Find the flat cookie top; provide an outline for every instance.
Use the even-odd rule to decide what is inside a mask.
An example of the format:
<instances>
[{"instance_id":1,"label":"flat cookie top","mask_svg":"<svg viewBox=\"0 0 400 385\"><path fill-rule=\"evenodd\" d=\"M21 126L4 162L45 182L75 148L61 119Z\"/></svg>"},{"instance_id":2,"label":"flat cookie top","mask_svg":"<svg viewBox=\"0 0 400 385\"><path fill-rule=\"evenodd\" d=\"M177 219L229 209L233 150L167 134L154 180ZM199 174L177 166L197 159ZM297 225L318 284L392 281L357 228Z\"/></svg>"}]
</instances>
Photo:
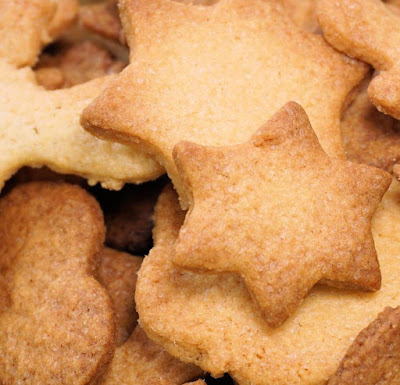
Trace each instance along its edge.
<instances>
[{"instance_id":1,"label":"flat cookie top","mask_svg":"<svg viewBox=\"0 0 400 385\"><path fill-rule=\"evenodd\" d=\"M346 53L350 56L360 59L370 64L380 72L372 81L368 90L369 96L376 107L383 112L391 115L397 119L400 119L400 23L399 14L379 0L320 0L318 4L318 19L325 36L329 43L339 50Z\"/></svg>"},{"instance_id":2,"label":"flat cookie top","mask_svg":"<svg viewBox=\"0 0 400 385\"><path fill-rule=\"evenodd\" d=\"M174 355L188 362L195 362L206 371L216 375L229 372L240 385L294 385L325 384L336 371L347 350L360 331L371 323L385 306L400 306L399 282L400 276L399 252L400 248L400 184L394 180L373 219L373 232L382 272L382 289L375 293L367 293L339 290L325 286L316 286L292 316L279 328L269 328L240 278L236 275L202 274L182 271L171 263L173 248L184 218L176 195L172 189L162 195L156 208L154 236L155 246L145 259L140 271L136 292L136 302L142 326L148 335Z\"/></svg>"},{"instance_id":3,"label":"flat cookie top","mask_svg":"<svg viewBox=\"0 0 400 385\"><path fill-rule=\"evenodd\" d=\"M222 0L210 6L184 4L171 0L156 0L142 1L126 0L120 2L121 16L128 42L131 48L131 63L118 77L83 113L82 125L94 134L107 139L130 143L137 141L165 166L176 187L180 192L180 181L172 157L172 149L177 142L184 140L204 145L234 145L248 140L254 131L287 102L296 101L305 108L323 148L332 156L344 156L339 123L341 111L351 90L359 83L366 73L366 66L340 54L329 46L321 36L304 32L292 22L279 2L271 0Z\"/></svg>"},{"instance_id":4,"label":"flat cookie top","mask_svg":"<svg viewBox=\"0 0 400 385\"><path fill-rule=\"evenodd\" d=\"M33 72L28 68L19 70L0 60L0 86L2 90L0 97L1 110L0 117L0 189L10 176L23 166L38 166L47 165L56 172L75 174L88 179L91 184L100 181L104 187L117 189L122 187L124 183L131 182L139 183L159 176L162 172L159 164L144 154L142 150L104 141L94 137L83 130L79 123L81 111L110 82L111 78L102 78L68 89L53 91L47 91L35 83Z\"/></svg>"},{"instance_id":5,"label":"flat cookie top","mask_svg":"<svg viewBox=\"0 0 400 385\"><path fill-rule=\"evenodd\" d=\"M0 0L0 13L2 17L2 21L0 25L0 58L4 58L10 63L17 67L30 66L34 65L43 46L51 42L56 37L62 33L74 20L77 14L77 0L17 0L19 1Z\"/></svg>"},{"instance_id":6,"label":"flat cookie top","mask_svg":"<svg viewBox=\"0 0 400 385\"><path fill-rule=\"evenodd\" d=\"M278 326L291 314L311 288L319 281L326 281L332 286L356 288L366 290L377 290L380 286L380 273L370 227L370 220L391 181L390 175L382 170L341 160L329 158L321 147L304 111L298 104L291 102L279 111L244 144L230 147L207 147L185 142L177 144L173 154L190 208L176 243L173 261L180 266L196 270L213 270L219 272L234 272L241 275L253 297L261 307L269 324Z\"/></svg>"},{"instance_id":7,"label":"flat cookie top","mask_svg":"<svg viewBox=\"0 0 400 385\"><path fill-rule=\"evenodd\" d=\"M0 280L5 284L0 315L0 382L6 384L22 383L41 384L87 384L101 375L112 356L115 346L115 322L111 303L105 291L93 276L104 241L105 231L101 211L95 199L79 187L64 184L32 183L17 187L0 200Z\"/></svg>"}]
</instances>

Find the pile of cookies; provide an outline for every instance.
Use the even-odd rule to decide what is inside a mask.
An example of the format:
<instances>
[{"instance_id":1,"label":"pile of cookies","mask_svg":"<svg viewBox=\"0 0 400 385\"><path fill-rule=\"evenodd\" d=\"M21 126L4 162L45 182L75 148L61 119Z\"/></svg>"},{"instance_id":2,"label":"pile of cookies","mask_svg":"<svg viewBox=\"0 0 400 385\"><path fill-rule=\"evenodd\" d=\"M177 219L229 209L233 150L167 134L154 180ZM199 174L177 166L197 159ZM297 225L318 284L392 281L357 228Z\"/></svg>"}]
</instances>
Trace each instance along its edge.
<instances>
[{"instance_id":1,"label":"pile of cookies","mask_svg":"<svg viewBox=\"0 0 400 385\"><path fill-rule=\"evenodd\" d=\"M180 385L189 384L290 385L400 384L400 181L400 2L395 0L123 0L84 1L70 0L0 0L0 189L0 384L75 384Z\"/></svg>"}]
</instances>

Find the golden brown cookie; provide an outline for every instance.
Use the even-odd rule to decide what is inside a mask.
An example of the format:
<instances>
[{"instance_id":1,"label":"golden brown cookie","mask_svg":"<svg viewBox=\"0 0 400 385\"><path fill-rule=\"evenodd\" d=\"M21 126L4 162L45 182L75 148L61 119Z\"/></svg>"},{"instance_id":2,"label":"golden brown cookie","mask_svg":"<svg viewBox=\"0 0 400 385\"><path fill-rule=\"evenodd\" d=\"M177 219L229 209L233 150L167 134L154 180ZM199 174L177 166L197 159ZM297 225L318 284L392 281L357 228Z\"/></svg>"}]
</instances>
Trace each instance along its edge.
<instances>
[{"instance_id":1,"label":"golden brown cookie","mask_svg":"<svg viewBox=\"0 0 400 385\"><path fill-rule=\"evenodd\" d=\"M203 372L193 365L184 364L171 356L149 339L140 327L136 326L137 318L134 299L136 282L136 275L140 267L142 258L133 256L110 249L104 249L98 272L100 281L106 287L116 312L118 331L118 346L113 359L102 379L101 384L106 385L124 384L129 385L181 385L190 380L200 376Z\"/></svg>"},{"instance_id":2,"label":"golden brown cookie","mask_svg":"<svg viewBox=\"0 0 400 385\"><path fill-rule=\"evenodd\" d=\"M400 44L400 17L380 0L321 0L318 4L318 18L325 36L329 43L339 50L359 59L371 64L379 73L372 81L368 89L368 94L372 102L379 110L396 118L400 119L400 54L398 48Z\"/></svg>"},{"instance_id":3,"label":"golden brown cookie","mask_svg":"<svg viewBox=\"0 0 400 385\"><path fill-rule=\"evenodd\" d=\"M116 60L111 56L110 52L91 41L84 41L63 47L54 55L46 54L41 56L39 61L35 69L35 73L38 83L48 89L54 89L65 88L84 83L93 79L112 74L118 74L126 65L123 61Z\"/></svg>"},{"instance_id":4,"label":"golden brown cookie","mask_svg":"<svg viewBox=\"0 0 400 385\"><path fill-rule=\"evenodd\" d=\"M46 91L35 83L33 71L28 68L19 70L0 60L0 83L1 127L2 135L0 139L0 189L10 176L23 166L32 166L36 167L46 165L56 172L79 175L89 180L90 185L100 181L104 187L117 189L127 182L139 183L157 177L162 171L157 163L138 149L100 140L85 132L79 124L79 117L82 110L109 82L111 78L101 78L66 90Z\"/></svg>"},{"instance_id":5,"label":"golden brown cookie","mask_svg":"<svg viewBox=\"0 0 400 385\"><path fill-rule=\"evenodd\" d=\"M400 294L398 287L400 276L400 265L398 261L400 246L400 183L394 180L373 219L373 233L382 272L382 289L374 294L340 290L324 286L316 286L292 316L279 328L269 328L240 278L235 275L203 274L184 271L174 266L171 262L173 248L185 215L181 210L175 193L171 188L162 194L156 207L154 238L155 246L142 264L136 290L136 302L141 324L149 336L175 356L187 362L192 362L216 376L228 371L237 383L244 385L324 385L336 371L347 350L360 331L369 325L386 306L400 306Z\"/></svg>"},{"instance_id":6,"label":"golden brown cookie","mask_svg":"<svg viewBox=\"0 0 400 385\"><path fill-rule=\"evenodd\" d=\"M93 276L103 244L105 232L101 211L96 201L79 187L65 184L32 183L17 187L0 201L0 280L4 284L8 300L3 302L0 317L0 382L4 384L88 384L102 374L112 357L115 347L115 322L111 303L105 291Z\"/></svg>"},{"instance_id":7,"label":"golden brown cookie","mask_svg":"<svg viewBox=\"0 0 400 385\"><path fill-rule=\"evenodd\" d=\"M359 334L349 349L344 358L337 373L330 380L328 385L351 385L355 384L372 385L391 385L400 383L400 306L395 309L388 307L378 317L378 318Z\"/></svg>"},{"instance_id":8,"label":"golden brown cookie","mask_svg":"<svg viewBox=\"0 0 400 385\"><path fill-rule=\"evenodd\" d=\"M349 159L354 162L363 163L392 172L394 164L400 161L400 122L378 111L368 98L367 89L370 79L366 79L363 86L353 102L346 111L342 119L341 126L344 145Z\"/></svg>"},{"instance_id":9,"label":"golden brown cookie","mask_svg":"<svg viewBox=\"0 0 400 385\"><path fill-rule=\"evenodd\" d=\"M287 102L293 100L301 104L307 112L323 148L332 156L344 156L339 123L341 111L350 93L366 74L366 66L342 55L331 48L321 36L304 32L293 24L282 3L271 0L222 0L210 6L186 4L170 0L157 0L141 1L127 0L120 3L121 17L131 51L131 63L105 91L82 114L82 124L87 130L104 139L128 143L139 143L165 166L177 189L181 191L181 182L172 158L172 149L177 142L184 140L204 145L234 145L248 140L254 131Z\"/></svg>"},{"instance_id":10,"label":"golden brown cookie","mask_svg":"<svg viewBox=\"0 0 400 385\"><path fill-rule=\"evenodd\" d=\"M398 164L393 167L393 172L396 177L396 178L400 180L400 164Z\"/></svg>"},{"instance_id":11,"label":"golden brown cookie","mask_svg":"<svg viewBox=\"0 0 400 385\"><path fill-rule=\"evenodd\" d=\"M366 290L377 290L380 286L380 273L370 227L371 219L391 181L390 174L374 168L328 157L320 145L303 108L292 101L278 112L244 144L228 147L206 147L187 142L176 144L173 154L182 183L185 198L189 203L189 211L176 243L173 260L177 265L197 271L209 270L221 273L235 273L241 276L255 301L260 305L268 324L275 326L282 324L301 302L311 288L318 282L325 282L332 286Z\"/></svg>"},{"instance_id":12,"label":"golden brown cookie","mask_svg":"<svg viewBox=\"0 0 400 385\"><path fill-rule=\"evenodd\" d=\"M100 263L98 269L98 280L104 286L108 293L115 310L117 320L117 346L121 346L128 338L136 326L138 318L135 306L134 297L138 272L140 268L143 258L134 256L108 248L105 248L102 253Z\"/></svg>"}]
</instances>

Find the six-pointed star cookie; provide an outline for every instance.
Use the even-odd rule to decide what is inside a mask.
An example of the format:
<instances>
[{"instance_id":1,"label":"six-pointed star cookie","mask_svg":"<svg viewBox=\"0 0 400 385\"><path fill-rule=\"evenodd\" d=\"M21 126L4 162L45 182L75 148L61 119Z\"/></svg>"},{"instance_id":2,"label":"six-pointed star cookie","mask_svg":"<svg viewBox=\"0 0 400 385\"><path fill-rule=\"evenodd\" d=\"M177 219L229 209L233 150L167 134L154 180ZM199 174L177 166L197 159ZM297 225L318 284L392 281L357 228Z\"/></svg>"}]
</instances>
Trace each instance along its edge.
<instances>
[{"instance_id":1,"label":"six-pointed star cookie","mask_svg":"<svg viewBox=\"0 0 400 385\"><path fill-rule=\"evenodd\" d=\"M28 68L19 70L0 60L0 106L0 189L8 178L22 166L47 166L58 172L76 174L88 179L90 183L101 182L104 187L117 189L127 182L140 182L155 178L162 173L160 166L148 156L138 149L100 140L83 130L79 123L80 112L110 81L106 78L98 79L69 89L54 91L47 91L35 84L33 72Z\"/></svg>"},{"instance_id":2,"label":"six-pointed star cookie","mask_svg":"<svg viewBox=\"0 0 400 385\"><path fill-rule=\"evenodd\" d=\"M318 4L318 19L327 40L336 48L352 56L369 63L380 72L373 80L370 85L368 91L369 96L377 108L383 112L391 115L400 120L400 53L399 49L400 41L400 20L399 15L379 0L321 0Z\"/></svg>"},{"instance_id":3,"label":"six-pointed star cookie","mask_svg":"<svg viewBox=\"0 0 400 385\"><path fill-rule=\"evenodd\" d=\"M180 192L180 181L172 157L172 149L177 142L185 140L204 145L232 145L241 143L249 139L254 130L283 105L292 100L299 102L307 112L323 148L332 156L344 156L340 133L340 114L348 95L365 75L366 66L340 54L329 46L321 36L301 31L286 14L286 9L280 2L269 0L222 0L211 6L184 4L170 0L155 0L141 1L127 0L120 3L121 17L131 52L131 63L118 77L116 81L83 112L82 123L87 130L102 138L127 143L139 142L165 166L176 187Z\"/></svg>"},{"instance_id":4,"label":"six-pointed star cookie","mask_svg":"<svg viewBox=\"0 0 400 385\"><path fill-rule=\"evenodd\" d=\"M400 247L400 183L394 180L372 220L372 229L382 271L382 289L374 293L359 292L351 290L340 290L323 285L315 286L295 313L279 328L268 327L239 276L228 274L205 274L182 270L171 263L171 257L176 239L186 214L180 209L178 198L172 187L167 189L161 194L155 210L154 247L144 261L140 270L136 290L136 301L141 326L149 336L173 355L186 362L193 362L216 377L228 371L238 385L326 385L330 376L334 375L348 349L360 331L369 325L386 306L396 307L400 305L399 281L400 277L399 253ZM394 370L390 364L385 366L386 375ZM378 361L376 354L367 361ZM378 367L374 364L369 367L373 370ZM363 382L352 382L352 384L366 384ZM385 343L386 337L379 342Z\"/></svg>"},{"instance_id":5,"label":"six-pointed star cookie","mask_svg":"<svg viewBox=\"0 0 400 385\"><path fill-rule=\"evenodd\" d=\"M244 144L230 147L207 147L185 142L179 143L174 150L174 157L190 207L175 248L174 263L187 268L214 270L220 272L234 272L241 275L253 297L259 303L269 325L278 326L291 314L314 284L322 280L334 286L373 290L380 288L380 272L370 228L370 220L391 180L390 175L382 170L328 157L321 147L304 111L298 104L291 102L279 111Z\"/></svg>"}]
</instances>

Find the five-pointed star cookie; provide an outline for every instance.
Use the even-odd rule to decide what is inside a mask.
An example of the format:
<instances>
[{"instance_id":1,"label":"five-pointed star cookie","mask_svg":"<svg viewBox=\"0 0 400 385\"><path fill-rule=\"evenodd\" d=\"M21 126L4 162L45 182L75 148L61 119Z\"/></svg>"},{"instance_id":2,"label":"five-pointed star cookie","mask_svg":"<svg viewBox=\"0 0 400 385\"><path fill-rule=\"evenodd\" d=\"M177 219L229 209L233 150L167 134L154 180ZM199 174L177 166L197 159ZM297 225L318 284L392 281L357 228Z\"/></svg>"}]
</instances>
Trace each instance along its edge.
<instances>
[{"instance_id":1,"label":"five-pointed star cookie","mask_svg":"<svg viewBox=\"0 0 400 385\"><path fill-rule=\"evenodd\" d=\"M321 0L318 4L318 18L326 39L336 48L352 56L369 63L380 72L372 81L368 90L369 96L376 107L383 112L389 114L398 119L400 118L400 52L399 48L400 42L400 20L399 15L379 0Z\"/></svg>"},{"instance_id":2,"label":"five-pointed star cookie","mask_svg":"<svg viewBox=\"0 0 400 385\"><path fill-rule=\"evenodd\" d=\"M333 286L350 287L366 290L377 290L380 286L380 272L370 228L370 220L391 180L390 174L378 169L328 157L321 147L304 111L298 104L291 102L279 111L244 144L230 147L207 147L185 142L179 143L174 150L174 158L183 182L185 197L189 201L190 209L176 244L174 261L177 265L196 270L213 270L219 272L233 272L241 275L254 299L258 302L269 324L277 327L290 315L316 282L323 281Z\"/></svg>"},{"instance_id":3,"label":"five-pointed star cookie","mask_svg":"<svg viewBox=\"0 0 400 385\"><path fill-rule=\"evenodd\" d=\"M291 21L283 4L272 0L222 0L210 6L186 4L171 0L154 0L142 1L126 0L120 2L121 17L131 52L131 63L105 91L83 112L82 123L87 130L102 138L127 143L139 143L165 166L177 189L181 191L180 182L172 157L172 149L177 142L185 140L204 145L231 145L241 143L249 139L254 130L283 105L292 100L299 102L306 110L323 148L332 156L344 156L339 123L341 111L349 94L365 75L366 66L340 54L329 46L321 36L304 32Z\"/></svg>"},{"instance_id":4,"label":"five-pointed star cookie","mask_svg":"<svg viewBox=\"0 0 400 385\"><path fill-rule=\"evenodd\" d=\"M69 89L50 91L45 90L36 84L32 70L28 68L18 70L3 61L0 61L0 169L0 189L8 178L22 166L40 166L45 165L57 172L75 174L88 179L90 183L101 182L104 187L119 189L126 182L140 182L155 178L163 172L158 164L140 150L122 145L101 140L84 131L79 123L80 112L109 83L109 78L98 79Z\"/></svg>"}]
</instances>

